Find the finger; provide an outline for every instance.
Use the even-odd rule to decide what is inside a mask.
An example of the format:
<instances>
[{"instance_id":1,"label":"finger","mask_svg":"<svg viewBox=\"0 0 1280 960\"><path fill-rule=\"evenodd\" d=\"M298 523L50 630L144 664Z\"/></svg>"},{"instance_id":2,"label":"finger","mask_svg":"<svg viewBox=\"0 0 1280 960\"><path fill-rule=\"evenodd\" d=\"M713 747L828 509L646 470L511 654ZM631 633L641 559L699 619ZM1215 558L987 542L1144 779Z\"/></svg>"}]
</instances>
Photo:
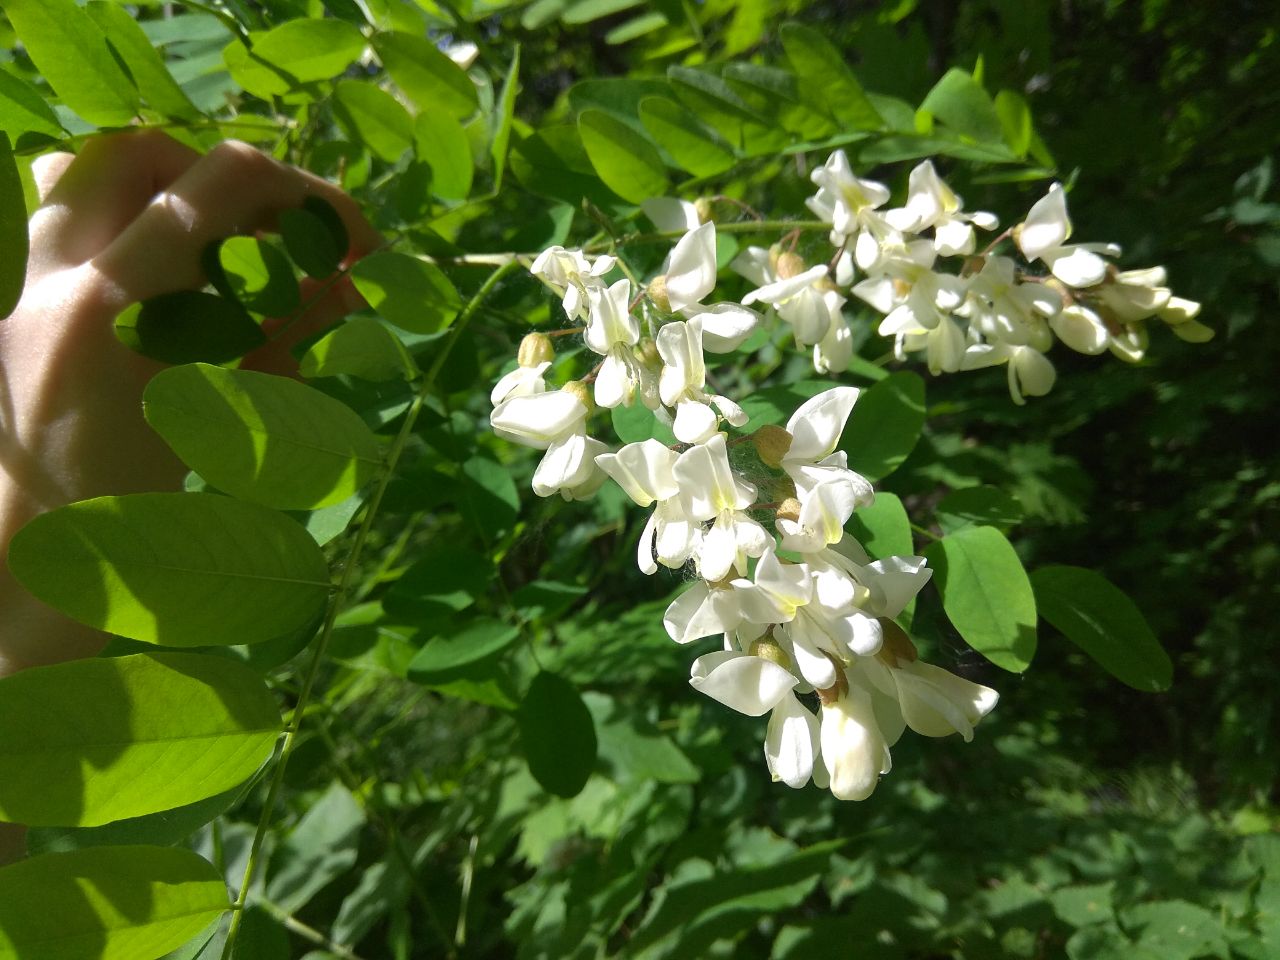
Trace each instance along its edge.
<instances>
[{"instance_id":1,"label":"finger","mask_svg":"<svg viewBox=\"0 0 1280 960\"><path fill-rule=\"evenodd\" d=\"M40 204L44 204L53 188L67 168L75 159L75 154L67 152L53 152L39 156L34 159L31 165L31 170L38 197Z\"/></svg>"},{"instance_id":2,"label":"finger","mask_svg":"<svg viewBox=\"0 0 1280 960\"><path fill-rule=\"evenodd\" d=\"M97 272L110 283L121 306L165 292L200 286L204 281L199 258L208 244L227 236L274 229L280 212L298 207L308 195L319 195L331 203L342 217L351 238L350 258L378 245L378 235L360 214L357 206L336 187L320 179L280 163L245 143L228 141L218 145L155 199L92 263Z\"/></svg>"},{"instance_id":3,"label":"finger","mask_svg":"<svg viewBox=\"0 0 1280 960\"><path fill-rule=\"evenodd\" d=\"M141 131L100 136L89 140L80 153L58 172L58 161L49 161L49 171L59 173L43 203L31 219L32 248L41 250L42 259L52 267L80 266L100 253L145 210L154 197L174 182L199 159L199 154L158 131Z\"/></svg>"},{"instance_id":4,"label":"finger","mask_svg":"<svg viewBox=\"0 0 1280 960\"><path fill-rule=\"evenodd\" d=\"M267 344L245 356L241 367L286 376L295 376L298 371L298 363L292 353L293 347L301 341L330 327L347 315L369 306L350 281L350 276L343 276L322 292L322 284L313 280L305 280L301 285L302 302L309 305L301 316L286 318L268 318L261 326L270 339Z\"/></svg>"}]
</instances>

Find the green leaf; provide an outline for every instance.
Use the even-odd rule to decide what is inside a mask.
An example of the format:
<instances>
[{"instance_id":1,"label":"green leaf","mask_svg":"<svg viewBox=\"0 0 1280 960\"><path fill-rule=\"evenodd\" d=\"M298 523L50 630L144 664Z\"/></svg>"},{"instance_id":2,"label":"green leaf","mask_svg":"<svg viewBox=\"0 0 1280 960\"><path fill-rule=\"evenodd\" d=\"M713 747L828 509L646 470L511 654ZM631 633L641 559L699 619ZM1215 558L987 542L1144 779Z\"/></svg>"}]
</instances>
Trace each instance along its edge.
<instances>
[{"instance_id":1,"label":"green leaf","mask_svg":"<svg viewBox=\"0 0 1280 960\"><path fill-rule=\"evenodd\" d=\"M408 668L408 678L418 683L431 684L443 683L457 676L459 669L488 658L511 645L519 636L519 628L496 620L476 619L457 633L434 637L426 643L413 659Z\"/></svg>"},{"instance_id":2,"label":"green leaf","mask_svg":"<svg viewBox=\"0 0 1280 960\"><path fill-rule=\"evenodd\" d=\"M618 205L617 196L597 177L575 126L561 125L543 128L531 135L517 140L510 151L509 162L512 171L522 186L536 195L563 202L576 209L581 207L584 200L588 200L597 207L610 208Z\"/></svg>"},{"instance_id":3,"label":"green leaf","mask_svg":"<svg viewBox=\"0 0 1280 960\"><path fill-rule=\"evenodd\" d=\"M838 386L836 382L821 380L806 380L757 390L743 398L742 407L749 417L748 422L740 429L745 433L751 433L764 424L782 425L786 423L798 407L816 395Z\"/></svg>"},{"instance_id":4,"label":"green leaf","mask_svg":"<svg viewBox=\"0 0 1280 960\"><path fill-rule=\"evenodd\" d=\"M428 108L421 110L415 124L415 140L417 156L431 168L431 193L442 199L465 199L470 192L474 174L474 163L469 140L464 129L452 114L440 108Z\"/></svg>"},{"instance_id":5,"label":"green leaf","mask_svg":"<svg viewBox=\"0 0 1280 960\"><path fill-rule=\"evenodd\" d=\"M163 955L198 934L230 907L225 884L213 866L192 851L168 847L124 846L46 854L0 868L0 960L139 960Z\"/></svg>"},{"instance_id":6,"label":"green leaf","mask_svg":"<svg viewBox=\"0 0 1280 960\"><path fill-rule=\"evenodd\" d=\"M636 403L629 407L620 405L609 410L613 427L619 439L625 444L655 438L668 446L677 442L670 427L660 421L642 403Z\"/></svg>"},{"instance_id":7,"label":"green leaf","mask_svg":"<svg viewBox=\"0 0 1280 960\"><path fill-rule=\"evenodd\" d=\"M751 156L775 153L790 144L790 137L785 130L762 117L721 77L711 72L673 65L668 70L668 77L679 99L703 121L717 130L729 144Z\"/></svg>"},{"instance_id":8,"label":"green leaf","mask_svg":"<svg viewBox=\"0 0 1280 960\"><path fill-rule=\"evenodd\" d=\"M492 136L490 151L494 184L493 189L495 193L501 188L513 122L515 98L517 92L520 61L520 48L517 44L491 120Z\"/></svg>"},{"instance_id":9,"label":"green leaf","mask_svg":"<svg viewBox=\"0 0 1280 960\"><path fill-rule=\"evenodd\" d=\"M1230 953L1222 920L1203 907L1183 900L1138 903L1123 910L1121 916L1123 924L1127 929L1140 931L1137 943L1138 947L1163 960L1191 960L1208 956L1227 957Z\"/></svg>"},{"instance_id":10,"label":"green leaf","mask_svg":"<svg viewBox=\"0 0 1280 960\"><path fill-rule=\"evenodd\" d=\"M24 287L29 251L29 241L26 206L21 179L8 135L0 131L0 318L8 317L19 303Z\"/></svg>"},{"instance_id":11,"label":"green leaf","mask_svg":"<svg viewBox=\"0 0 1280 960\"><path fill-rule=\"evenodd\" d=\"M944 609L950 621L968 644L997 666L1015 673L1025 671L1036 650L1036 601L1027 574L1011 544L999 531L991 527L973 526L961 529L926 547L924 554L934 571L933 581L941 595Z\"/></svg>"},{"instance_id":12,"label":"green leaf","mask_svg":"<svg viewBox=\"0 0 1280 960\"><path fill-rule=\"evenodd\" d=\"M265 316L282 317L296 309L300 303L300 289L288 257L274 244L254 237L234 236L222 241L218 248L219 268L229 291L246 309Z\"/></svg>"},{"instance_id":13,"label":"green leaf","mask_svg":"<svg viewBox=\"0 0 1280 960\"><path fill-rule=\"evenodd\" d=\"M202 119L203 115L173 78L160 55L137 22L126 10L116 3L103 0L90 0L85 9L103 33L111 47L123 61L147 105L167 117L193 121Z\"/></svg>"},{"instance_id":14,"label":"green leaf","mask_svg":"<svg viewBox=\"0 0 1280 960\"><path fill-rule=\"evenodd\" d=\"M93 826L179 807L222 793L247 779L270 756L281 725L276 703L262 680L246 667L223 658L190 653L159 653L73 661L29 669L0 680L0 819L37 826Z\"/></svg>"},{"instance_id":15,"label":"green leaf","mask_svg":"<svg viewBox=\"0 0 1280 960\"><path fill-rule=\"evenodd\" d=\"M170 365L196 362L223 363L239 358L266 343L266 338L259 326L240 304L213 294L191 290L182 290L159 295L129 306L114 320L117 339L139 354Z\"/></svg>"},{"instance_id":16,"label":"green leaf","mask_svg":"<svg viewBox=\"0 0 1280 960\"><path fill-rule=\"evenodd\" d=\"M472 523L486 540L491 540L515 523L519 512L519 495L509 468L485 456L476 456L467 460L461 467L458 501Z\"/></svg>"},{"instance_id":17,"label":"green leaf","mask_svg":"<svg viewBox=\"0 0 1280 960\"><path fill-rule=\"evenodd\" d=\"M1140 611L1128 596L1099 574L1089 569L1070 566L1050 566L1036 569L1031 578L1040 615L1121 682L1141 691L1156 692L1168 689L1172 682L1172 663Z\"/></svg>"},{"instance_id":18,"label":"green leaf","mask_svg":"<svg viewBox=\"0 0 1280 960\"><path fill-rule=\"evenodd\" d=\"M430 546L390 589L384 600L384 607L388 614L402 619L408 623L419 623L433 629L435 622L473 605L477 596L487 593L491 586L493 570L489 559L464 546L443 543Z\"/></svg>"},{"instance_id":19,"label":"green leaf","mask_svg":"<svg viewBox=\"0 0 1280 960\"><path fill-rule=\"evenodd\" d=\"M1115 885L1113 880L1105 883L1066 886L1053 891L1050 900L1055 914L1064 922L1074 927L1082 927L1102 922L1115 921L1112 903L1112 895Z\"/></svg>"},{"instance_id":20,"label":"green leaf","mask_svg":"<svg viewBox=\"0 0 1280 960\"><path fill-rule=\"evenodd\" d=\"M955 132L972 138L980 143L1004 145L1003 129L1000 117L992 100L980 83L964 70L953 68L943 76L926 97L919 108L940 120Z\"/></svg>"},{"instance_id":21,"label":"green leaf","mask_svg":"<svg viewBox=\"0 0 1280 960\"><path fill-rule=\"evenodd\" d=\"M66 135L53 110L37 90L23 80L6 71L0 70L0 132L7 134L11 142L16 142L26 132L54 138L60 138Z\"/></svg>"},{"instance_id":22,"label":"green leaf","mask_svg":"<svg viewBox=\"0 0 1280 960\"><path fill-rule=\"evenodd\" d=\"M848 452L848 467L869 479L875 482L896 470L913 450L919 438L925 419L925 384L919 376L909 371L902 371L892 374L863 391L853 409L839 445Z\"/></svg>"},{"instance_id":23,"label":"green leaf","mask_svg":"<svg viewBox=\"0 0 1280 960\"><path fill-rule=\"evenodd\" d=\"M375 50L392 79L419 109L442 108L461 120L470 116L477 110L478 102L475 85L462 69L425 37L399 32L377 34L373 41Z\"/></svg>"},{"instance_id":24,"label":"green leaf","mask_svg":"<svg viewBox=\"0 0 1280 960\"><path fill-rule=\"evenodd\" d=\"M406 109L390 94L370 82L344 79L336 83L333 99L334 112L338 121L351 137L362 143L376 156L390 163L398 161L403 154L414 145L414 123Z\"/></svg>"},{"instance_id":25,"label":"green leaf","mask_svg":"<svg viewBox=\"0 0 1280 960\"><path fill-rule=\"evenodd\" d=\"M366 45L365 37L353 24L334 18L301 18L287 21L264 33L251 34L252 50L235 40L223 50L224 59L234 79L252 94L265 98L286 93L298 85L330 79L344 72L362 53Z\"/></svg>"},{"instance_id":26,"label":"green leaf","mask_svg":"<svg viewBox=\"0 0 1280 960\"><path fill-rule=\"evenodd\" d=\"M625 200L637 204L649 198L664 196L668 189L667 175L661 158L652 144L621 121L599 110L587 110L580 114L577 124L583 144L595 170L606 185Z\"/></svg>"},{"instance_id":27,"label":"green leaf","mask_svg":"<svg viewBox=\"0 0 1280 960\"><path fill-rule=\"evenodd\" d=\"M662 97L650 97L641 101L639 111L642 123L653 140L670 154L677 164L696 176L702 177L715 175L731 168L736 161L732 150L716 135L702 126L695 115L676 102Z\"/></svg>"},{"instance_id":28,"label":"green leaf","mask_svg":"<svg viewBox=\"0 0 1280 960\"><path fill-rule=\"evenodd\" d=\"M418 366L399 339L380 321L367 317L352 317L310 347L299 363L302 377L310 378L348 375L375 382L397 379L414 380L419 374Z\"/></svg>"},{"instance_id":29,"label":"green leaf","mask_svg":"<svg viewBox=\"0 0 1280 960\"><path fill-rule=\"evenodd\" d=\"M1025 99L1019 94L1010 90L1002 90L996 96L994 105L999 117L1005 141L1018 159L1025 157L1031 145L1033 130L1031 113Z\"/></svg>"},{"instance_id":30,"label":"green leaf","mask_svg":"<svg viewBox=\"0 0 1280 960\"><path fill-rule=\"evenodd\" d=\"M382 469L382 451L375 436L356 413L341 402L289 378L257 372L196 364L171 368L154 376L143 393L143 411L147 420L185 464L217 488L238 497L280 509L312 510L346 500Z\"/></svg>"},{"instance_id":31,"label":"green leaf","mask_svg":"<svg viewBox=\"0 0 1280 960\"><path fill-rule=\"evenodd\" d=\"M412 256L384 250L361 259L352 267L351 278L358 291L379 315L402 329L421 334L432 334L446 329L453 321L461 305L457 291L437 266Z\"/></svg>"},{"instance_id":32,"label":"green leaf","mask_svg":"<svg viewBox=\"0 0 1280 960\"><path fill-rule=\"evenodd\" d=\"M883 491L877 491L872 505L856 509L848 524L849 531L873 559L883 559L890 556L908 556L914 554L914 545L909 518L901 501L896 495Z\"/></svg>"},{"instance_id":33,"label":"green leaf","mask_svg":"<svg viewBox=\"0 0 1280 960\"><path fill-rule=\"evenodd\" d=\"M597 740L592 716L573 684L552 672L541 671L534 678L517 714L521 745L531 773L543 788L556 796L573 797L582 790L596 762Z\"/></svg>"},{"instance_id":34,"label":"green leaf","mask_svg":"<svg viewBox=\"0 0 1280 960\"><path fill-rule=\"evenodd\" d=\"M562 15L562 21L567 24L584 24L632 8L641 4L644 0L576 0L567 6Z\"/></svg>"},{"instance_id":35,"label":"green leaf","mask_svg":"<svg viewBox=\"0 0 1280 960\"><path fill-rule=\"evenodd\" d=\"M1005 532L1022 521L1024 514L1019 503L1005 492L993 486L978 486L952 492L942 499L935 508L935 516L944 533L951 533L965 526L978 525L991 526Z\"/></svg>"},{"instance_id":36,"label":"green leaf","mask_svg":"<svg viewBox=\"0 0 1280 960\"><path fill-rule=\"evenodd\" d=\"M282 212L278 219L281 238L290 257L307 275L315 279L326 279L336 271L347 250L345 246L340 244L325 219L312 210L304 209L289 209Z\"/></svg>"},{"instance_id":37,"label":"green leaf","mask_svg":"<svg viewBox=\"0 0 1280 960\"><path fill-rule=\"evenodd\" d=\"M310 805L306 813L271 858L267 898L289 913L299 911L323 888L355 865L360 834L366 820L363 811L349 790L335 781Z\"/></svg>"},{"instance_id":38,"label":"green leaf","mask_svg":"<svg viewBox=\"0 0 1280 960\"><path fill-rule=\"evenodd\" d=\"M101 126L125 126L132 120L140 104L139 94L134 84L114 57L102 33L85 12L72 0L4 0L4 12L35 65L66 106L91 123Z\"/></svg>"},{"instance_id":39,"label":"green leaf","mask_svg":"<svg viewBox=\"0 0 1280 960\"><path fill-rule=\"evenodd\" d=\"M665 783L696 783L701 777L701 772L669 737L660 732L654 725L624 709L619 709L614 699L603 694L588 692L583 697L593 717L599 741L598 753L605 766L610 769L614 779L622 783L652 780Z\"/></svg>"},{"instance_id":40,"label":"green leaf","mask_svg":"<svg viewBox=\"0 0 1280 960\"><path fill-rule=\"evenodd\" d=\"M143 844L166 846L180 845L201 827L224 813L235 804L247 788L242 784L209 797L174 808L136 817L126 818L95 827L36 827L27 831L27 850L32 855L95 847Z\"/></svg>"},{"instance_id":41,"label":"green leaf","mask_svg":"<svg viewBox=\"0 0 1280 960\"><path fill-rule=\"evenodd\" d=\"M793 22L782 25L780 35L787 57L799 79L799 86L805 102L819 112L832 116L850 130L872 130L884 128L884 121L868 98L838 49L818 30Z\"/></svg>"},{"instance_id":42,"label":"green leaf","mask_svg":"<svg viewBox=\"0 0 1280 960\"><path fill-rule=\"evenodd\" d=\"M149 493L86 500L37 516L13 536L9 552L10 571L37 598L90 627L141 641L179 647L252 643L278 636L308 623L324 605L330 586L327 564L311 536L293 520L261 506L211 494Z\"/></svg>"}]
</instances>

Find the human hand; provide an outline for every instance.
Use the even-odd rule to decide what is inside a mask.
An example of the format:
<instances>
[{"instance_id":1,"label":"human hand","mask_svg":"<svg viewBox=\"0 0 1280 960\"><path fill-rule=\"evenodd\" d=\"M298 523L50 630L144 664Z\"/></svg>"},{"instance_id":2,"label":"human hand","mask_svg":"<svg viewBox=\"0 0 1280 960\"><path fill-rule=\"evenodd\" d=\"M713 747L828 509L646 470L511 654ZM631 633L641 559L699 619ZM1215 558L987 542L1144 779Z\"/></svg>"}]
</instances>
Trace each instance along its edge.
<instances>
[{"instance_id":1,"label":"human hand","mask_svg":"<svg viewBox=\"0 0 1280 960\"><path fill-rule=\"evenodd\" d=\"M97 496L176 488L185 469L142 418L142 387L162 365L133 353L115 338L112 321L129 304L166 292L203 286L200 256L207 245L226 236L273 230L279 212L300 206L306 195L321 196L337 209L352 239L347 262L378 246L381 240L349 197L323 179L278 162L244 143L224 142L203 156L158 132L130 132L94 137L78 155L51 154L38 161L35 171L43 202L30 220L31 255L23 297L13 315L0 324L0 548L5 548L13 533L35 515L73 501ZM24 667L93 654L106 638L40 605L12 580L6 567L0 567L0 604L6 626L0 637L0 677ZM300 337L328 325L363 302L345 278L329 287L299 321L244 361L244 366L287 374L295 371L288 350ZM311 280L303 286L304 302L318 291Z\"/></svg>"}]
</instances>

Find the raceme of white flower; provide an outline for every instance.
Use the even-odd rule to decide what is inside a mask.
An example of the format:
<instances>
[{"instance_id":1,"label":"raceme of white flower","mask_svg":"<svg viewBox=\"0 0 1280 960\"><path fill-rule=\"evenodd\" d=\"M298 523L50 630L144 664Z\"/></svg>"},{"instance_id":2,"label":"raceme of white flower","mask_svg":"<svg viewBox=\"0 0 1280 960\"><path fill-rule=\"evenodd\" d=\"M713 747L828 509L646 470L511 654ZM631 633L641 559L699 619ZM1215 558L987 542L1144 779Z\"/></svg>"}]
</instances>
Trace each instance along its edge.
<instances>
[{"instance_id":1,"label":"raceme of white flower","mask_svg":"<svg viewBox=\"0 0 1280 960\"><path fill-rule=\"evenodd\" d=\"M1148 342L1144 322L1156 316L1187 341L1206 341L1213 332L1195 320L1200 304L1171 295L1163 268L1120 271L1107 259L1120 253L1113 244L1073 244L1064 190L1055 183L1023 220L979 249L979 232L998 228L993 214L967 211L928 160L911 171L905 203L892 209L887 186L855 175L841 150L811 175L819 190L806 204L830 228L831 256L810 266L788 242L742 250L730 266L755 286L738 302L708 302L718 283L716 224L709 203L655 197L641 206L656 228L678 236L657 275L642 283L615 257L552 246L529 267L559 298L570 328L525 336L514 368L494 385L491 423L497 435L545 452L532 480L537 495L588 498L611 478L649 517L637 546L637 565L648 575L662 567L692 570L696 579L667 609L663 625L678 644L720 636L723 649L697 657L690 668L694 688L745 715L769 716L763 753L771 775L795 788L812 781L844 799L864 799L891 765L890 749L907 727L924 736L972 738L975 724L996 705L997 692L921 661L898 620L933 574L922 557L894 556L873 561L844 528L855 510L873 502L872 486L836 447L860 392L841 385L802 402L786 423L744 432L749 417L738 403L709 387L707 356L738 350L767 320L780 319L820 373L840 373L851 364L853 336L846 309L850 296L883 314L877 332L892 339L898 359L921 352L933 374L1005 364L1014 402L1048 393L1057 375L1046 354L1057 340L1083 354L1113 353L1130 362L1141 358ZM650 439L613 446L588 434L596 408L646 409L676 437L673 445ZM600 360L589 374L555 389L545 382L555 357L552 337L577 334ZM1006 240L1022 258L994 252Z\"/></svg>"}]
</instances>

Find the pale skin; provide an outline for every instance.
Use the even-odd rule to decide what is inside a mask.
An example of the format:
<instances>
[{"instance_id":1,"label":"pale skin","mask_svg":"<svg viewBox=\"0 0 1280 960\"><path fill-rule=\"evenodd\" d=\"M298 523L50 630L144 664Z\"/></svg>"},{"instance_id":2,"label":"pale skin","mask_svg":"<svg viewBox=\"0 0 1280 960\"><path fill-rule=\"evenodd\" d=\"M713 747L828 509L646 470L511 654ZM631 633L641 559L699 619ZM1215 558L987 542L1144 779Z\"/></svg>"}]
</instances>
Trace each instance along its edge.
<instances>
[{"instance_id":1,"label":"pale skin","mask_svg":"<svg viewBox=\"0 0 1280 960\"><path fill-rule=\"evenodd\" d=\"M230 235L271 231L280 211L298 207L309 194L329 200L343 218L351 238L350 261L380 245L380 238L349 198L329 182L276 161L245 143L225 142L202 155L158 132L133 132L90 139L78 154L48 154L33 167L42 203L30 219L31 254L21 303L0 328L0 675L95 654L107 637L44 606L14 581L5 562L9 540L17 529L41 512L90 497L177 489L186 470L142 418L141 392L160 365L134 353L115 338L112 320L129 304L165 292L204 285L199 256L209 243ZM244 361L244 366L288 375L296 371L288 350L300 337L330 324L364 303L345 279L324 288L310 280L303 286L304 301L317 297L309 312ZM0 864L21 855L21 828L0 823Z\"/></svg>"}]
</instances>

